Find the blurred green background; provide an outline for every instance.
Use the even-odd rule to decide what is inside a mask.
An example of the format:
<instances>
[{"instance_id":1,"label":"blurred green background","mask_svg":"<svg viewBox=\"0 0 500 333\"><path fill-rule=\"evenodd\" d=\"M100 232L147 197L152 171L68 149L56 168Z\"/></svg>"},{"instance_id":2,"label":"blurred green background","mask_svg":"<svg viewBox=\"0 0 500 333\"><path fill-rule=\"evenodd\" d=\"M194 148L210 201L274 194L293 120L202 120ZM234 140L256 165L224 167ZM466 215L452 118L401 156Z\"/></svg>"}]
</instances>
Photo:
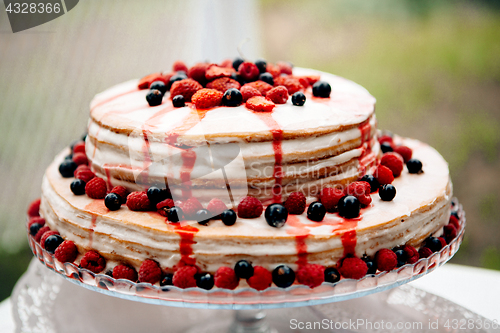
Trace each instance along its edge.
<instances>
[{"instance_id":1,"label":"blurred green background","mask_svg":"<svg viewBox=\"0 0 500 333\"><path fill-rule=\"evenodd\" d=\"M437 148L449 163L456 196L465 207L468 222L466 235L461 249L451 262L500 270L500 74L500 1L389 0L369 1L365 0L317 1L263 1L237 7L230 18L213 15L220 20L251 19L256 28L253 32L239 31L240 36L252 35L253 41L243 47L247 57L264 57L270 61L287 60L298 66L315 68L346 77L366 87L377 99L377 115L380 128L425 141ZM186 59L189 66L211 53L195 52L187 47L188 41L176 39L176 34L183 29L197 30L197 26L178 15L187 6L196 11L196 0L180 6L178 2L86 1L59 19L23 33L12 34L4 10L0 14L0 210L0 300L8 297L16 281L26 268L32 256L27 244L24 226L24 212L29 202L39 196L43 171L56 153L84 132L90 100L94 94L118 82L170 67L174 60ZM210 45L203 44L202 50L218 47L215 39ZM222 0L217 7L227 5Z\"/></svg>"}]
</instances>

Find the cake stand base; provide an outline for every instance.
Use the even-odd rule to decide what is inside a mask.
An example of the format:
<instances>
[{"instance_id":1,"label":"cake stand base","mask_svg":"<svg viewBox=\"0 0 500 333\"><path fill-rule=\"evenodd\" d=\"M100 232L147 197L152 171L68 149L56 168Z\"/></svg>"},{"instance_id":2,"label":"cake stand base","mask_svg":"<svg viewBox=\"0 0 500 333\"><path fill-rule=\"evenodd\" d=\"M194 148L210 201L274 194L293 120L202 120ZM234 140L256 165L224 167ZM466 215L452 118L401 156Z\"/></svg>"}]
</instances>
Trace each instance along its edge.
<instances>
[{"instance_id":1,"label":"cake stand base","mask_svg":"<svg viewBox=\"0 0 500 333\"><path fill-rule=\"evenodd\" d=\"M214 321L206 324L196 326L188 330L187 333L217 333L221 332L236 333L268 333L289 332L289 327L284 327L284 323L280 321L274 321L270 323L265 312L262 310L236 310L232 321L228 318L224 319L218 318L214 318Z\"/></svg>"}]
</instances>

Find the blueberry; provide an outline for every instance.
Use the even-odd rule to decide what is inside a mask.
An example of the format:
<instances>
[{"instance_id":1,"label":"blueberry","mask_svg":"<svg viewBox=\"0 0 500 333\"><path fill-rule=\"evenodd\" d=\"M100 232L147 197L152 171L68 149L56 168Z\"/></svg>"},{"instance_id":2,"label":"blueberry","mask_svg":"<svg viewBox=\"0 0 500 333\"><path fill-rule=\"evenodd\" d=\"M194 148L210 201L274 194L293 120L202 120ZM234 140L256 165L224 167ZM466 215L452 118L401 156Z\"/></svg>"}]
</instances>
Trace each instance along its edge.
<instances>
[{"instance_id":1,"label":"blueberry","mask_svg":"<svg viewBox=\"0 0 500 333\"><path fill-rule=\"evenodd\" d=\"M185 99L183 95L177 95L173 97L172 102L174 107L178 108L182 107L185 107Z\"/></svg>"},{"instance_id":2,"label":"blueberry","mask_svg":"<svg viewBox=\"0 0 500 333\"><path fill-rule=\"evenodd\" d=\"M237 218L237 214L231 209L228 209L221 213L221 219L223 223L227 226L231 226L235 224Z\"/></svg>"},{"instance_id":3,"label":"blueberry","mask_svg":"<svg viewBox=\"0 0 500 333\"><path fill-rule=\"evenodd\" d=\"M292 99L291 100L293 105L298 106L303 106L306 100L306 97L304 93L300 91L298 91L292 95Z\"/></svg>"},{"instance_id":4,"label":"blueberry","mask_svg":"<svg viewBox=\"0 0 500 333\"><path fill-rule=\"evenodd\" d=\"M81 195L85 194L85 188L86 184L83 180L79 179L76 179L70 184L70 188L72 192L76 195Z\"/></svg>"},{"instance_id":5,"label":"blueberry","mask_svg":"<svg viewBox=\"0 0 500 333\"><path fill-rule=\"evenodd\" d=\"M258 68L260 72L261 73L265 73L267 70L267 63L266 61L262 59L259 59L254 62L254 63Z\"/></svg>"},{"instance_id":6,"label":"blueberry","mask_svg":"<svg viewBox=\"0 0 500 333\"><path fill-rule=\"evenodd\" d=\"M231 89L226 90L223 96L222 101L222 105L233 107L240 105L242 102L242 95L240 91L238 89L234 88L229 88Z\"/></svg>"},{"instance_id":7,"label":"blueberry","mask_svg":"<svg viewBox=\"0 0 500 333\"><path fill-rule=\"evenodd\" d=\"M121 197L118 195L114 193L108 193L105 197L104 203L107 208L112 211L116 211L116 210L120 209L121 205Z\"/></svg>"},{"instance_id":8,"label":"blueberry","mask_svg":"<svg viewBox=\"0 0 500 333\"><path fill-rule=\"evenodd\" d=\"M242 58L238 57L234 59L232 65L236 72L237 70L238 72L239 66L245 61Z\"/></svg>"},{"instance_id":9,"label":"blueberry","mask_svg":"<svg viewBox=\"0 0 500 333\"><path fill-rule=\"evenodd\" d=\"M161 281L160 282L160 286L164 286L173 285L173 274L169 273L166 273L163 277Z\"/></svg>"},{"instance_id":10,"label":"blueberry","mask_svg":"<svg viewBox=\"0 0 500 333\"><path fill-rule=\"evenodd\" d=\"M335 283L339 281L341 276L337 269L333 267L329 267L331 268L326 268L324 272L324 278L325 282L331 283Z\"/></svg>"},{"instance_id":11,"label":"blueberry","mask_svg":"<svg viewBox=\"0 0 500 333\"><path fill-rule=\"evenodd\" d=\"M182 209L176 206L174 206L168 211L167 216L169 222L176 223L183 219L183 213Z\"/></svg>"},{"instance_id":12,"label":"blueberry","mask_svg":"<svg viewBox=\"0 0 500 333\"><path fill-rule=\"evenodd\" d=\"M60 164L59 169L59 171L61 175L65 178L69 178L74 176L74 171L76 170L77 166L77 164L71 160L66 160L66 159Z\"/></svg>"},{"instance_id":13,"label":"blueberry","mask_svg":"<svg viewBox=\"0 0 500 333\"><path fill-rule=\"evenodd\" d=\"M326 98L330 97L331 89L331 88L330 84L324 81L316 81L318 82L314 83L312 90L313 90L313 94L315 97L319 97Z\"/></svg>"},{"instance_id":14,"label":"blueberry","mask_svg":"<svg viewBox=\"0 0 500 333\"><path fill-rule=\"evenodd\" d=\"M187 79L187 76L185 72L181 71L179 71L169 79L168 90L170 87L174 82L182 80Z\"/></svg>"},{"instance_id":15,"label":"blueberry","mask_svg":"<svg viewBox=\"0 0 500 333\"><path fill-rule=\"evenodd\" d=\"M163 95L160 91L156 89L152 89L147 93L146 98L147 101L150 106L157 106L161 104L162 103Z\"/></svg>"},{"instance_id":16,"label":"blueberry","mask_svg":"<svg viewBox=\"0 0 500 333\"><path fill-rule=\"evenodd\" d=\"M421 172L422 170L422 162L419 160L415 159L411 159L406 163L409 173L413 174L417 174Z\"/></svg>"},{"instance_id":17,"label":"blueberry","mask_svg":"<svg viewBox=\"0 0 500 333\"><path fill-rule=\"evenodd\" d=\"M322 221L326 213L326 209L322 203L318 201L317 201L310 204L307 210L307 218L313 221L318 222Z\"/></svg>"},{"instance_id":18,"label":"blueberry","mask_svg":"<svg viewBox=\"0 0 500 333\"><path fill-rule=\"evenodd\" d=\"M34 223L30 225L29 231L30 235L34 236L38 233L39 229L43 226L42 225L38 223Z\"/></svg>"},{"instance_id":19,"label":"blueberry","mask_svg":"<svg viewBox=\"0 0 500 333\"><path fill-rule=\"evenodd\" d=\"M360 203L358 199L356 197L348 195L341 198L338 203L338 212L340 216L350 219L351 218L355 218L359 216L360 210Z\"/></svg>"},{"instance_id":20,"label":"blueberry","mask_svg":"<svg viewBox=\"0 0 500 333\"><path fill-rule=\"evenodd\" d=\"M377 270L377 267L375 261L369 258L368 256L364 255L361 259L365 262L368 268L367 274L375 274Z\"/></svg>"},{"instance_id":21,"label":"blueberry","mask_svg":"<svg viewBox=\"0 0 500 333\"><path fill-rule=\"evenodd\" d=\"M64 157L66 158L63 159L68 160L72 160L73 156L73 154L70 154Z\"/></svg>"},{"instance_id":22,"label":"blueberry","mask_svg":"<svg viewBox=\"0 0 500 333\"><path fill-rule=\"evenodd\" d=\"M156 81L152 82L149 88L151 90L155 89L160 91L163 95L164 94L167 92L167 87L165 83L161 81Z\"/></svg>"},{"instance_id":23,"label":"blueberry","mask_svg":"<svg viewBox=\"0 0 500 333\"><path fill-rule=\"evenodd\" d=\"M400 267L406 264L407 257L405 252L401 249L396 249L394 250L393 250L397 257L397 267Z\"/></svg>"},{"instance_id":24,"label":"blueberry","mask_svg":"<svg viewBox=\"0 0 500 333\"><path fill-rule=\"evenodd\" d=\"M207 273L202 273L204 274L197 275L196 278L196 283L198 287L203 289L208 290L212 289L214 286L214 278L211 274Z\"/></svg>"},{"instance_id":25,"label":"blueberry","mask_svg":"<svg viewBox=\"0 0 500 333\"><path fill-rule=\"evenodd\" d=\"M396 194L396 188L391 184L385 184L381 186L379 190L379 194L380 198L384 201L392 201L394 198Z\"/></svg>"},{"instance_id":26,"label":"blueberry","mask_svg":"<svg viewBox=\"0 0 500 333\"><path fill-rule=\"evenodd\" d=\"M231 74L231 78L237 81L243 86L243 85L247 83L246 82L244 78L237 73L232 72L234 73Z\"/></svg>"},{"instance_id":27,"label":"blueberry","mask_svg":"<svg viewBox=\"0 0 500 333\"><path fill-rule=\"evenodd\" d=\"M293 270L289 267L285 265L280 265L273 270L272 275L272 279L276 286L280 287L281 288L286 288L292 285L295 280L295 274Z\"/></svg>"},{"instance_id":28,"label":"blueberry","mask_svg":"<svg viewBox=\"0 0 500 333\"><path fill-rule=\"evenodd\" d=\"M206 225L209 223L210 219L210 215L209 211L205 209L201 209L196 212L196 219L200 225Z\"/></svg>"},{"instance_id":29,"label":"blueberry","mask_svg":"<svg viewBox=\"0 0 500 333\"><path fill-rule=\"evenodd\" d=\"M60 235L51 235L46 239L44 244L45 248L49 253L53 254L57 248L64 240Z\"/></svg>"},{"instance_id":30,"label":"blueberry","mask_svg":"<svg viewBox=\"0 0 500 333\"><path fill-rule=\"evenodd\" d=\"M265 82L273 86L274 86L274 80L273 76L269 73L265 72L267 73L264 73L260 74L259 79L260 80Z\"/></svg>"},{"instance_id":31,"label":"blueberry","mask_svg":"<svg viewBox=\"0 0 500 333\"><path fill-rule=\"evenodd\" d=\"M376 192L380 185L376 178L372 175L366 174L360 180L360 181L364 181L369 183L370 185L370 191L371 193Z\"/></svg>"},{"instance_id":32,"label":"blueberry","mask_svg":"<svg viewBox=\"0 0 500 333\"><path fill-rule=\"evenodd\" d=\"M283 205L276 203L268 206L265 211L265 218L268 224L273 227L279 228L284 226L287 220L288 216L288 211Z\"/></svg>"},{"instance_id":33,"label":"blueberry","mask_svg":"<svg viewBox=\"0 0 500 333\"><path fill-rule=\"evenodd\" d=\"M177 76L178 75L182 75L186 77L187 79L187 75L186 71L182 70L178 70L180 71L176 71Z\"/></svg>"},{"instance_id":34,"label":"blueberry","mask_svg":"<svg viewBox=\"0 0 500 333\"><path fill-rule=\"evenodd\" d=\"M429 248L431 251L436 252L441 250L442 246L441 242L438 238L434 237L428 237L425 242L425 246Z\"/></svg>"},{"instance_id":35,"label":"blueberry","mask_svg":"<svg viewBox=\"0 0 500 333\"><path fill-rule=\"evenodd\" d=\"M381 149L383 153L392 152L393 150L393 149L390 143L386 142L385 142L381 144L380 145Z\"/></svg>"},{"instance_id":36,"label":"blueberry","mask_svg":"<svg viewBox=\"0 0 500 333\"><path fill-rule=\"evenodd\" d=\"M235 265L234 270L236 275L240 278L247 279L253 276L254 272L254 268L253 268L252 264L245 260L239 260Z\"/></svg>"},{"instance_id":37,"label":"blueberry","mask_svg":"<svg viewBox=\"0 0 500 333\"><path fill-rule=\"evenodd\" d=\"M165 189L161 189L157 187L153 186L152 186L148 188L147 193L148 198L152 204L156 206L156 204L168 198L168 191Z\"/></svg>"}]
</instances>

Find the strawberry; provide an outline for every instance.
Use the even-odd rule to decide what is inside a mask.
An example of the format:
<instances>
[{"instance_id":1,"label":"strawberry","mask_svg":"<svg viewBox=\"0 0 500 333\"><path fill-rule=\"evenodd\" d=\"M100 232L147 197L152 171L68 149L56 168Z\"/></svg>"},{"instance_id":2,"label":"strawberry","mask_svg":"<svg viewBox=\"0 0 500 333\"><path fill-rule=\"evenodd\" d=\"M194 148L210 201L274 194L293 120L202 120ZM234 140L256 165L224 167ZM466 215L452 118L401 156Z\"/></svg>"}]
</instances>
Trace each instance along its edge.
<instances>
[{"instance_id":1,"label":"strawberry","mask_svg":"<svg viewBox=\"0 0 500 333\"><path fill-rule=\"evenodd\" d=\"M222 67L232 68L233 66L233 61L230 59L226 59L220 63L219 66Z\"/></svg>"},{"instance_id":2,"label":"strawberry","mask_svg":"<svg viewBox=\"0 0 500 333\"><path fill-rule=\"evenodd\" d=\"M279 69L281 74L293 75L292 74L292 68L291 64L287 62L280 61L275 64L277 65Z\"/></svg>"},{"instance_id":3,"label":"strawberry","mask_svg":"<svg viewBox=\"0 0 500 333\"><path fill-rule=\"evenodd\" d=\"M252 97L246 101L246 107L252 110L260 112L271 112L275 106L274 102L271 101L261 96L255 96L253 97Z\"/></svg>"},{"instance_id":4,"label":"strawberry","mask_svg":"<svg viewBox=\"0 0 500 333\"><path fill-rule=\"evenodd\" d=\"M244 85L243 87L248 87L246 86L252 87L256 89L264 96L265 96L267 92L273 88L273 86L263 81L259 80L257 81L251 82Z\"/></svg>"},{"instance_id":5,"label":"strawberry","mask_svg":"<svg viewBox=\"0 0 500 333\"><path fill-rule=\"evenodd\" d=\"M243 86L242 86L240 90L242 97L243 102L245 102L250 98L256 96L262 96L262 93L261 95L260 91L253 87L247 84Z\"/></svg>"},{"instance_id":6,"label":"strawberry","mask_svg":"<svg viewBox=\"0 0 500 333\"><path fill-rule=\"evenodd\" d=\"M221 67L215 64L212 64L207 67L205 75L205 78L210 81L221 77L231 77L231 75L236 72L235 71L231 66L231 68L225 67Z\"/></svg>"},{"instance_id":7,"label":"strawberry","mask_svg":"<svg viewBox=\"0 0 500 333\"><path fill-rule=\"evenodd\" d=\"M203 88L200 83L192 79L188 79L181 80L179 81L175 81L172 85L170 91L170 99L178 95L182 95L187 103L192 100L192 96L199 90Z\"/></svg>"},{"instance_id":8,"label":"strawberry","mask_svg":"<svg viewBox=\"0 0 500 333\"><path fill-rule=\"evenodd\" d=\"M280 76L281 72L278 66L270 63L268 63L266 67L267 72L271 74L274 77L272 78L276 78Z\"/></svg>"},{"instance_id":9,"label":"strawberry","mask_svg":"<svg viewBox=\"0 0 500 333\"><path fill-rule=\"evenodd\" d=\"M187 75L188 69L186 65L183 61L179 61L179 60L175 62L174 63L172 67L173 72L184 71Z\"/></svg>"},{"instance_id":10,"label":"strawberry","mask_svg":"<svg viewBox=\"0 0 500 333\"><path fill-rule=\"evenodd\" d=\"M199 90L195 93L191 99L192 101L198 109L206 109L214 107L221 105L222 98L224 93L214 89L210 89L204 88Z\"/></svg>"},{"instance_id":11,"label":"strawberry","mask_svg":"<svg viewBox=\"0 0 500 333\"><path fill-rule=\"evenodd\" d=\"M281 77L277 77L274 81L274 86L283 86L287 88L289 94L292 95L296 92L299 91L303 90L304 88L298 79L293 77L287 76L279 76Z\"/></svg>"},{"instance_id":12,"label":"strawberry","mask_svg":"<svg viewBox=\"0 0 500 333\"><path fill-rule=\"evenodd\" d=\"M233 79L226 77L222 77L210 82L206 85L207 88L214 89L224 93L227 90L231 88L235 88L239 90L241 86L239 82Z\"/></svg>"},{"instance_id":13,"label":"strawberry","mask_svg":"<svg viewBox=\"0 0 500 333\"><path fill-rule=\"evenodd\" d=\"M285 104L289 98L287 89L283 86L278 86L273 88L266 93L266 97L272 101L276 104Z\"/></svg>"},{"instance_id":14,"label":"strawberry","mask_svg":"<svg viewBox=\"0 0 500 333\"><path fill-rule=\"evenodd\" d=\"M154 74L150 74L140 79L138 83L138 88L141 89L148 89L151 83L153 82L163 74L159 73L152 73Z\"/></svg>"}]
</instances>

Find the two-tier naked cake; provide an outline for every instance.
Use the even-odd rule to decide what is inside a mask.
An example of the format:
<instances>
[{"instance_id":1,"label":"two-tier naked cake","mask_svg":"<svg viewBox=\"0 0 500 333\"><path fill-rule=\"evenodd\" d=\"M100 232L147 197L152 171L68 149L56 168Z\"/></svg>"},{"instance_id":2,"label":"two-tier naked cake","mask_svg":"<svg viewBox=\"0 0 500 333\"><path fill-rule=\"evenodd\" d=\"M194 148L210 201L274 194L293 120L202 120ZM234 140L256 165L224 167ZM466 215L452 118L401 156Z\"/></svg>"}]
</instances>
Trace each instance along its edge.
<instances>
[{"instance_id":1,"label":"two-tier naked cake","mask_svg":"<svg viewBox=\"0 0 500 333\"><path fill-rule=\"evenodd\" d=\"M237 59L219 64L199 63L190 68L180 61L174 64L172 72L154 74L117 85L97 95L91 103L89 124L85 142L78 142L59 154L48 168L43 179L41 200L30 207L29 233L61 262L72 262L85 269L135 281L209 289L213 287L233 289L244 286L262 290L272 285L284 287L299 283L314 287L324 282L333 283L342 278L358 278L415 262L438 250L455 237L459 226L455 216L450 217L451 185L447 164L434 149L419 141L378 133L375 115L375 99L362 87L341 77L313 70L292 67L287 63L271 64L261 60L253 62Z\"/></svg>"}]
</instances>

